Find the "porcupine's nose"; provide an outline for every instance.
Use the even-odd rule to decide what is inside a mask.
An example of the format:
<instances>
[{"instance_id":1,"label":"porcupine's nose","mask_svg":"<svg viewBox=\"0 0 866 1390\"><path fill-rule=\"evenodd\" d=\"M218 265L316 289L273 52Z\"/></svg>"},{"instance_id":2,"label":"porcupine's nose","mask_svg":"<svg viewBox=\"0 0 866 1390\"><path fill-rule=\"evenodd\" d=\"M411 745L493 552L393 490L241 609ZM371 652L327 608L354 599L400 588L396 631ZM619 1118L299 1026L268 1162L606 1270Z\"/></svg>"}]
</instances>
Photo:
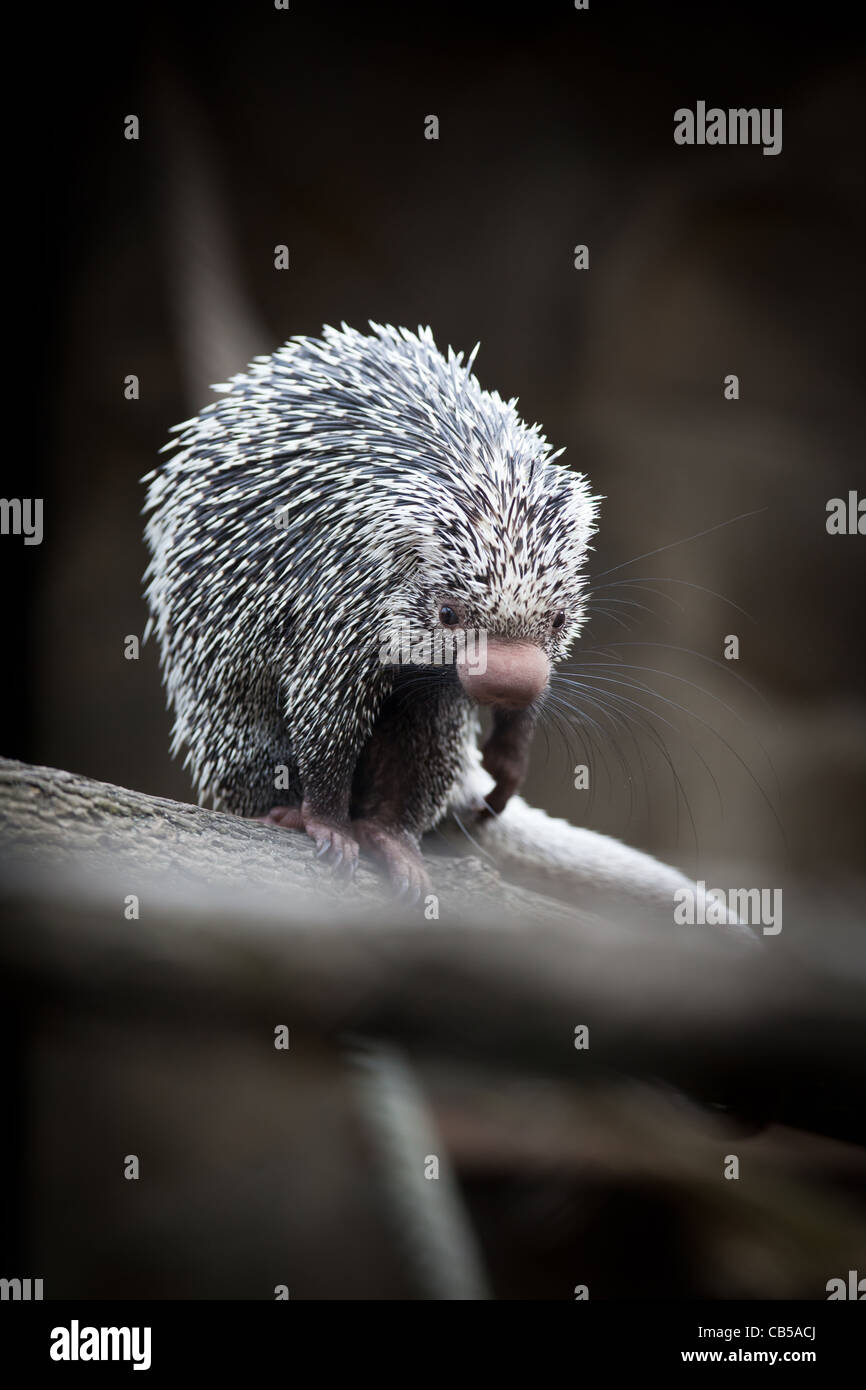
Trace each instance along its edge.
<instances>
[{"instance_id":1,"label":"porcupine's nose","mask_svg":"<svg viewBox=\"0 0 866 1390\"><path fill-rule=\"evenodd\" d=\"M483 671L471 669L469 665L458 662L457 671L463 687L472 698L482 705L495 705L511 708L524 708L533 702L546 688L550 674L550 663L545 653L532 643L518 642L496 642L488 640L486 651L486 666Z\"/></svg>"}]
</instances>

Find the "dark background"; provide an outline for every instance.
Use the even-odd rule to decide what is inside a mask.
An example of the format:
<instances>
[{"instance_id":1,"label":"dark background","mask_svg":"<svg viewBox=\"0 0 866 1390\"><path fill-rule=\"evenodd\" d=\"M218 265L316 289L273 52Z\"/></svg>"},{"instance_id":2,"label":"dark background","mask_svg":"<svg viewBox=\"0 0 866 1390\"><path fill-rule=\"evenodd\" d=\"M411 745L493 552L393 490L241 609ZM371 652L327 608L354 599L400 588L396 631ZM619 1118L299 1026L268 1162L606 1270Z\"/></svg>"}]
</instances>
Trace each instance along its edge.
<instances>
[{"instance_id":1,"label":"dark background","mask_svg":"<svg viewBox=\"0 0 866 1390\"><path fill-rule=\"evenodd\" d=\"M6 411L27 426L4 460L4 495L45 497L45 540L38 549L4 537L7 600L22 629L6 682L12 703L3 752L155 793L190 799L186 774L168 759L169 726L152 645L137 663L123 660L123 637L144 630L140 477L153 466L170 427L206 404L208 387L295 333L316 333L324 322L431 324L441 348L482 346L476 370L483 385L512 395L604 496L594 573L760 508L758 514L609 575L652 579L659 590L607 589L580 649L590 654L615 642L665 643L613 650L655 694L606 685L653 712L619 704L631 729L596 718L592 800L572 790L572 765L584 759L578 732L567 749L553 727L540 735L528 796L559 814L627 839L700 874L736 861L788 869L841 881L858 868L866 833L866 711L861 659L864 538L826 535L826 500L865 485L861 342L864 322L863 49L842 6L810 7L802 21L787 6L571 5L387 7L300 3L283 13L260 3L41 10L21 55L29 77L19 113L23 155L13 210L30 313ZM673 110L696 103L784 108L783 153L766 158L757 147L680 149L673 142ZM740 635L741 661L718 666L726 634ZM589 244L590 271L572 269L574 244ZM288 243L292 269L273 269L273 245ZM722 398L726 373L740 375L740 401ZM141 141L123 139L123 118L140 115ZM141 400L123 399L126 374L141 376ZM426 114L440 116L440 141L423 139ZM610 604L614 598L646 603L651 612Z\"/></svg>"}]
</instances>

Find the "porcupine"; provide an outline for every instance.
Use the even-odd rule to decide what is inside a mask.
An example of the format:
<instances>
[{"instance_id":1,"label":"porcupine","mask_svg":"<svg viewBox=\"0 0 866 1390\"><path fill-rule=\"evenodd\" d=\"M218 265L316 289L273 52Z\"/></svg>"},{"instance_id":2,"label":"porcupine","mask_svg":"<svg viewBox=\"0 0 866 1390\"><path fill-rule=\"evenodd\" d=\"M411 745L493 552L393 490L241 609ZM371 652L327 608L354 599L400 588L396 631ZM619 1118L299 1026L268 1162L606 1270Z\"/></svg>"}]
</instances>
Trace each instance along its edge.
<instances>
[{"instance_id":1,"label":"porcupine","mask_svg":"<svg viewBox=\"0 0 866 1390\"><path fill-rule=\"evenodd\" d=\"M221 397L179 427L168 462L147 475L147 596L174 722L172 753L184 749L201 803L307 832L322 857L344 874L353 872L360 845L380 859L398 890L416 897L429 886L418 839L441 820L477 749L479 704L492 706L492 728L481 761L496 782L480 815L498 814L524 779L532 733L552 668L582 628L587 594L586 561L598 504L585 478L561 465L538 426L524 424L511 401L482 389L472 371L475 354L439 353L429 327L416 333L371 323L371 335L326 326L321 339L297 337L218 388ZM476 669L464 658L432 668L383 662L383 637L394 632L427 633L486 634L486 670Z\"/></svg>"}]
</instances>

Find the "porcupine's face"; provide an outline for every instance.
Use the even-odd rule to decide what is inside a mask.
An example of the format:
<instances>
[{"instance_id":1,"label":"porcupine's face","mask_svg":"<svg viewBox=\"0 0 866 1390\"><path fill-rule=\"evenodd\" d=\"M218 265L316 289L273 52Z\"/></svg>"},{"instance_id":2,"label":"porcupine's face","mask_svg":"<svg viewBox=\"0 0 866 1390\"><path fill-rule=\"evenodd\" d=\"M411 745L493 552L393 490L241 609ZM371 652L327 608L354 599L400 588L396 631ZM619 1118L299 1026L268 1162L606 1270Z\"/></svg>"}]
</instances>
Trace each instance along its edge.
<instances>
[{"instance_id":1,"label":"porcupine's face","mask_svg":"<svg viewBox=\"0 0 866 1390\"><path fill-rule=\"evenodd\" d=\"M422 545L423 553L411 599L413 626L449 635L456 650L456 672L468 694L479 703L520 709L534 703L547 686L552 664L563 656L583 625L587 592L586 560L597 504L583 478L549 462L526 469L504 468L500 477L477 477L459 494L441 501L441 514L434 518Z\"/></svg>"}]
</instances>

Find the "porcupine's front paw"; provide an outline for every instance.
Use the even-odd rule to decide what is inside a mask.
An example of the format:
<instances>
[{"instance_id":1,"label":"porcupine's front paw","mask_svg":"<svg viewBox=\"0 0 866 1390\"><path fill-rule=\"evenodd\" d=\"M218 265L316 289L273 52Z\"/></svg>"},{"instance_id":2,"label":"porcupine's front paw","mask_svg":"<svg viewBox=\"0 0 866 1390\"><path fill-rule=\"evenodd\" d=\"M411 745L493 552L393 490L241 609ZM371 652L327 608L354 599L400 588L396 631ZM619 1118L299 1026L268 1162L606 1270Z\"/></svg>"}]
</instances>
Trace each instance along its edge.
<instances>
[{"instance_id":1,"label":"porcupine's front paw","mask_svg":"<svg viewBox=\"0 0 866 1390\"><path fill-rule=\"evenodd\" d=\"M432 884L416 841L408 832L398 830L372 818L365 818L352 821L352 829L362 847L368 851L386 869L389 878L398 896L408 896L409 902L416 903L424 895L432 892Z\"/></svg>"},{"instance_id":2,"label":"porcupine's front paw","mask_svg":"<svg viewBox=\"0 0 866 1390\"><path fill-rule=\"evenodd\" d=\"M494 779L495 785L486 796L478 816L479 821L502 812L510 799L520 788L525 778L528 767L528 755L524 749L511 743L491 739L482 750L482 766Z\"/></svg>"},{"instance_id":3,"label":"porcupine's front paw","mask_svg":"<svg viewBox=\"0 0 866 1390\"><path fill-rule=\"evenodd\" d=\"M303 806L275 806L266 815L255 818L263 823L289 829L302 830L316 843L316 857L324 861L343 877L353 877L357 865L359 850L358 841L352 835L348 824L314 814Z\"/></svg>"}]
</instances>

